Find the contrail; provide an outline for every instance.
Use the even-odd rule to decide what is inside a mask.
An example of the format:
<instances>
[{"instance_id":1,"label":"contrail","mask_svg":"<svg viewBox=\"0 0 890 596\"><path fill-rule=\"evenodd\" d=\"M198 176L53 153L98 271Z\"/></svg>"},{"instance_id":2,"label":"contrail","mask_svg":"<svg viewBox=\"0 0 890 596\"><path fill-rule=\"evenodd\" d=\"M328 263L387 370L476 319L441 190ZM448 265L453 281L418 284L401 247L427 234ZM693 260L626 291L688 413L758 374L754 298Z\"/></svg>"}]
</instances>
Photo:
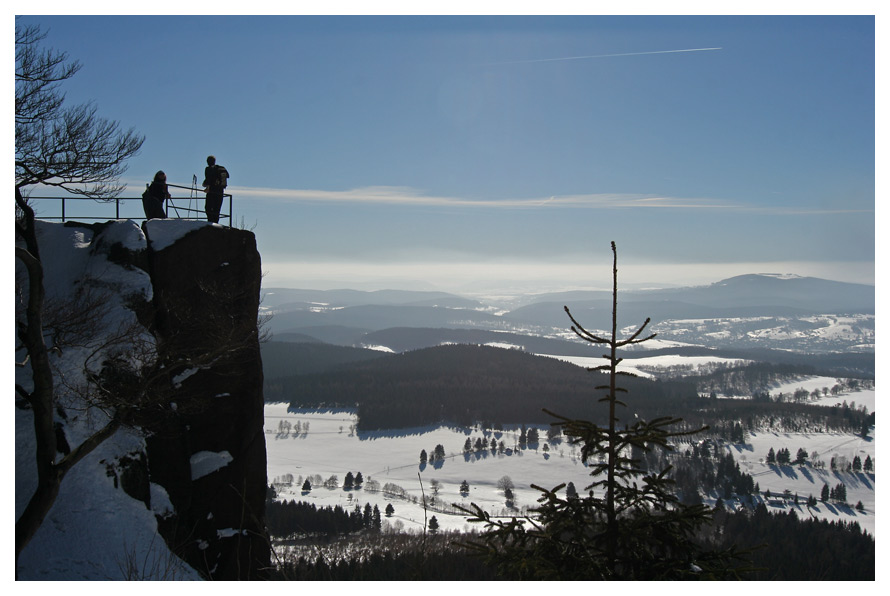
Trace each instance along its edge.
<instances>
[{"instance_id":1,"label":"contrail","mask_svg":"<svg viewBox=\"0 0 890 596\"><path fill-rule=\"evenodd\" d=\"M567 57L524 60L490 63L486 66L512 64L537 63L545 62L561 61L617 57L677 53L682 53L708 51L722 50L722 47L713 47L709 48L698 48L640 52L594 55Z\"/></svg>"}]
</instances>

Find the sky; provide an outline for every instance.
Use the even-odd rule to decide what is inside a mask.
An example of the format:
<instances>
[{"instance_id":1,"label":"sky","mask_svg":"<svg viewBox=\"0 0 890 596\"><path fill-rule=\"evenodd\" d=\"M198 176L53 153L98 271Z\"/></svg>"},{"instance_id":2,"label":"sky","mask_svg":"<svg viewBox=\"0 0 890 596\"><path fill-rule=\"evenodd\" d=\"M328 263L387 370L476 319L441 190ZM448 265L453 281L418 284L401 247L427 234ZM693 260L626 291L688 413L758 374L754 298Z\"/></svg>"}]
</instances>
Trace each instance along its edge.
<instances>
[{"instance_id":1,"label":"sky","mask_svg":"<svg viewBox=\"0 0 890 596\"><path fill-rule=\"evenodd\" d=\"M267 287L442 289L455 292L534 291L610 285L611 240L617 243L622 286L707 284L744 273L787 273L860 283L875 284L875 16L217 16L43 16L19 17L17 24L40 24L48 34L44 43L83 63L80 72L63 86L69 103L95 102L99 114L146 136L141 152L129 161L124 196L137 197L159 168L170 182L189 186L211 153L229 170L235 223L256 233Z\"/></svg>"}]
</instances>

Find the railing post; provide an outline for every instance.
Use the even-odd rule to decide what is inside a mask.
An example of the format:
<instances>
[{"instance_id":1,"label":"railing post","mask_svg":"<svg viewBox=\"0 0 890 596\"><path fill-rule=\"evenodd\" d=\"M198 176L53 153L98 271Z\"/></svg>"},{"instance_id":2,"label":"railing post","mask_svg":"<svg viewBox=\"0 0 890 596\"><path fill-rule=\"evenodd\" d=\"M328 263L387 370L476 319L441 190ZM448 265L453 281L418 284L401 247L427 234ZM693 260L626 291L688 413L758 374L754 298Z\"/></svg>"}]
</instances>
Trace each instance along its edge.
<instances>
[{"instance_id":1,"label":"railing post","mask_svg":"<svg viewBox=\"0 0 890 596\"><path fill-rule=\"evenodd\" d=\"M233 227L233 223L232 196L233 195L229 194L229 217L230 221L229 226L231 228Z\"/></svg>"},{"instance_id":2,"label":"railing post","mask_svg":"<svg viewBox=\"0 0 890 596\"><path fill-rule=\"evenodd\" d=\"M120 219L120 201L119 197L115 197L116 209L116 219Z\"/></svg>"},{"instance_id":3,"label":"railing post","mask_svg":"<svg viewBox=\"0 0 890 596\"><path fill-rule=\"evenodd\" d=\"M64 195L61 199L62 203L62 221L64 224L65 218L65 198Z\"/></svg>"}]
</instances>

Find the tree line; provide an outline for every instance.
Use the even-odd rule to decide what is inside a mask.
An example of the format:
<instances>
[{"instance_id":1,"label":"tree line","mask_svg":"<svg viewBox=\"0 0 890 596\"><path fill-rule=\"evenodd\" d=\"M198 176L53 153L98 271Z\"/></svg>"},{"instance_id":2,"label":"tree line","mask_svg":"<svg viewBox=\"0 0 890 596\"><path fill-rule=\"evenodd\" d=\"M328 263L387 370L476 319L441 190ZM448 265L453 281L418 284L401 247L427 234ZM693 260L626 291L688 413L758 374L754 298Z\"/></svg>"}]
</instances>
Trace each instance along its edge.
<instances>
[{"instance_id":1,"label":"tree line","mask_svg":"<svg viewBox=\"0 0 890 596\"><path fill-rule=\"evenodd\" d=\"M770 513L762 502L750 513L740 512L732 513L718 507L714 515L713 535L720 542L731 542L740 548L750 549L751 570L746 579L754 580L871 581L875 580L875 539L854 522L831 522L813 517L801 519L793 509L786 513Z\"/></svg>"},{"instance_id":2,"label":"tree line","mask_svg":"<svg viewBox=\"0 0 890 596\"><path fill-rule=\"evenodd\" d=\"M312 503L294 501L278 501L269 499L266 506L266 522L269 533L272 537L285 538L297 535L309 535L320 534L329 536L350 534L365 531L379 532L382 526L382 518L378 507L366 504L364 508L357 504L350 512L339 505L318 508Z\"/></svg>"},{"instance_id":3,"label":"tree line","mask_svg":"<svg viewBox=\"0 0 890 596\"><path fill-rule=\"evenodd\" d=\"M814 518L801 518L795 511L772 513L762 503L752 511L732 512L718 506L711 525L698 538L722 546L730 543L749 551L749 570L744 579L756 581L873 581L875 577L875 540L855 523L831 522ZM450 534L428 535L427 534L360 534L350 538L350 549L360 549L362 555L302 557L286 557L276 565L271 578L279 580L306 581L386 580L393 581L416 580L507 580L492 566L484 564L482 559L457 545L469 536Z\"/></svg>"},{"instance_id":4,"label":"tree line","mask_svg":"<svg viewBox=\"0 0 890 596\"><path fill-rule=\"evenodd\" d=\"M327 545L319 554L312 556L286 556L276 565L271 579L288 581L487 581L504 579L497 574L496 570L454 543L461 536L450 533L426 534L362 534L344 544Z\"/></svg>"},{"instance_id":5,"label":"tree line","mask_svg":"<svg viewBox=\"0 0 890 596\"><path fill-rule=\"evenodd\" d=\"M864 408L855 408L846 403L830 406L765 399L742 399L735 398L719 399L702 396L696 404L684 403L687 407L680 411L685 419L694 424L706 425L710 428L709 433L734 442L743 442L749 432L769 430L780 432L852 432L865 436L870 426L874 425L875 415Z\"/></svg>"}]
</instances>

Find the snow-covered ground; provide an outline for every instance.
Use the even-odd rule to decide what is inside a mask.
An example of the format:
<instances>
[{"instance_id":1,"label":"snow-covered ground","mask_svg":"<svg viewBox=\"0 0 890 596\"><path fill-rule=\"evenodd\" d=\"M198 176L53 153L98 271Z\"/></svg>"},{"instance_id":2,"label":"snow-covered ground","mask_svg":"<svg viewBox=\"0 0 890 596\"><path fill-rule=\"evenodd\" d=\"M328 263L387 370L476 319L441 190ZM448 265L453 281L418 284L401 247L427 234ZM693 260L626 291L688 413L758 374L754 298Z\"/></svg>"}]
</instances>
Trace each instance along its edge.
<instances>
[{"instance_id":1,"label":"snow-covered ground","mask_svg":"<svg viewBox=\"0 0 890 596\"><path fill-rule=\"evenodd\" d=\"M713 363L731 363L745 362L738 359L706 356L693 356L665 355L646 357L633 357L633 352L624 355L624 360L618 365L618 370L635 374L641 377L652 378L654 375L639 369L648 367L665 368L681 365L696 367L702 365ZM535 355L548 357L571 363L583 367L590 368L607 364L607 360L601 357L571 356L540 354Z\"/></svg>"},{"instance_id":2,"label":"snow-covered ground","mask_svg":"<svg viewBox=\"0 0 890 596\"><path fill-rule=\"evenodd\" d=\"M513 451L511 455L473 454L466 457L462 452L466 438L493 437L513 450L518 440L518 429L487 434L480 430L438 427L356 434L350 430L356 419L352 411L288 410L287 404L267 404L265 414L269 482L293 476L292 486L279 486L279 499L306 501L320 507L339 505L349 510L369 503L384 512L387 504L392 503L396 514L383 522L407 530L421 530L424 523L424 512L419 503L422 491L429 497L434 479L440 484L439 499L444 504L475 502L493 515L517 515L517 511L506 510L504 493L496 487L499 479L507 475L515 485L515 506L534 506L540 493L529 486L534 483L547 488L572 481L579 491L592 481L577 452L564 442L551 446L549 454L543 451L545 428L537 450ZM843 481L851 508L821 503L808 514L831 519L854 520L873 535L875 528L875 475L833 472L827 468L832 456L841 456L852 462L854 455L875 457L875 441L847 434L787 434L757 433L744 445L728 446L742 470L752 475L762 490L779 496L787 489L804 500L811 494L819 498L824 482L832 487ZM801 447L825 461L827 469L793 466L776 467L762 463L771 447L777 450L786 446L794 456ZM382 487L389 482L403 489L408 497L416 497L418 504L403 498L365 490L344 490L341 485L347 472L361 472L366 482L372 478ZM468 530L478 525L468 523L463 515L429 510L427 516L435 515L442 529ZM335 474L339 482L336 490L315 486L306 494L301 493L302 480L318 474L324 480ZM419 465L420 450L431 453L438 443L444 447L447 459L440 465ZM306 432L278 434L281 420L300 425ZM458 488L464 479L470 485L469 497L462 497ZM862 514L851 507L861 500L866 510Z\"/></svg>"},{"instance_id":3,"label":"snow-covered ground","mask_svg":"<svg viewBox=\"0 0 890 596\"><path fill-rule=\"evenodd\" d=\"M325 412L310 410L288 411L288 404L267 404L265 409L268 470L269 482L291 473L295 485L280 491L279 499L308 501L320 507L338 505L351 509L357 504L377 505L382 514L389 503L393 504L395 515L383 521L409 529L423 529L424 509L402 498L385 496L383 492L371 493L364 489L348 491L342 489L342 482L347 472L361 472L366 484L371 478L382 486L390 482L404 489L408 496L420 499L422 490L427 496L431 495L433 479L440 483L439 500L445 504L475 502L491 513L508 515L503 492L496 487L499 479L507 475L513 481L516 507L534 505L540 493L529 486L532 482L548 488L572 481L579 490L591 482L587 469L580 461L577 452L564 442L551 446L548 454L543 449L546 432L542 430L538 449L514 451L519 435L518 429L484 434L481 430L467 430L436 427L354 434L349 429L356 421L354 413L349 411ZM467 437L484 437L502 441L512 454L491 454L491 450L465 457L462 451ZM340 487L333 490L318 486L303 496L297 479L319 474L324 480L336 474ZM443 529L470 529L464 516L430 511ZM444 447L446 458L441 464L420 466L419 459L421 449L431 454L438 443ZM278 435L280 420L309 425L308 433ZM463 498L458 490L463 479L470 483L469 497Z\"/></svg>"},{"instance_id":4,"label":"snow-covered ground","mask_svg":"<svg viewBox=\"0 0 890 596\"><path fill-rule=\"evenodd\" d=\"M133 430L121 429L74 466L65 477L54 505L31 541L21 553L17 577L26 580L97 580L134 578L175 579L201 579L197 573L172 555L157 531L156 513L163 514L170 505L163 487L150 485L153 510L148 510L145 504L126 495L116 484L113 462L144 449L144 439ZM118 265L106 257L110 247L118 242L131 251L145 249L147 240L138 223L132 220L118 220L104 229L101 241L87 228L37 221L37 229L44 269L47 300L69 303L78 287L91 287L100 293L106 309L100 309L94 319L94 344L52 352L54 367L66 375L68 383L75 384L82 378L85 356L114 330L135 320L135 314L124 305L129 296L140 295L147 300L153 295L149 276L141 270ZM37 485L32 411L15 407L15 516L19 519ZM98 410L84 411L76 397L65 395L58 406L66 408L64 431L69 443L77 445L107 419ZM33 386L30 367L16 367L16 382L29 391ZM178 237L183 232L183 226L174 226L169 238ZM19 351L17 361L24 360L24 351Z\"/></svg>"},{"instance_id":5,"label":"snow-covered ground","mask_svg":"<svg viewBox=\"0 0 890 596\"><path fill-rule=\"evenodd\" d=\"M58 497L46 519L19 559L18 578L24 580L94 580L157 579L200 580L199 574L172 554L157 531L156 513L161 515L171 508L166 491L156 484L151 484L152 511L117 487L107 464L126 454L144 449L143 439L134 432L121 430L73 467L62 483ZM16 409L16 519L20 515L36 484L35 474L27 472L33 467L34 438L30 412Z\"/></svg>"},{"instance_id":6,"label":"snow-covered ground","mask_svg":"<svg viewBox=\"0 0 890 596\"><path fill-rule=\"evenodd\" d=\"M693 345L726 346L733 344L740 346L756 346L805 352L816 350L822 352L873 351L875 347L875 314L857 314L845 315L828 313L804 317L779 317L769 316L697 319L670 319L661 321L653 326L661 338L667 338Z\"/></svg>"},{"instance_id":7,"label":"snow-covered ground","mask_svg":"<svg viewBox=\"0 0 890 596\"><path fill-rule=\"evenodd\" d=\"M817 405L830 406L839 405L845 402L851 407L865 406L869 413L875 412L875 389L865 389L860 391L840 393L836 396L828 395L809 402ZM816 390L821 391L826 388L830 389L838 382L837 378L822 376L811 376L775 385L770 390L770 395L775 396L781 393L791 396L798 389L802 388L811 393Z\"/></svg>"},{"instance_id":8,"label":"snow-covered ground","mask_svg":"<svg viewBox=\"0 0 890 596\"><path fill-rule=\"evenodd\" d=\"M764 494L768 489L773 497L782 495L785 490L800 497L799 515L811 515L833 521L856 522L869 533L875 535L875 473L860 473L830 470L829 463L833 457L843 458L850 463L857 454L863 462L869 456L875 461L874 427L868 440L852 434L828 433L809 434L761 432L752 434L745 444L727 446L742 471L751 475ZM792 465L781 466L765 464L765 460L771 447L776 451L786 447L794 460L799 448L805 449L812 460L819 459L825 463L824 468ZM804 502L810 494L819 499L824 483L832 488L840 483L846 485L848 506L820 502L809 513ZM793 506L789 504L773 507L777 510L786 511ZM858 512L854 507L861 500L865 512Z\"/></svg>"}]
</instances>

